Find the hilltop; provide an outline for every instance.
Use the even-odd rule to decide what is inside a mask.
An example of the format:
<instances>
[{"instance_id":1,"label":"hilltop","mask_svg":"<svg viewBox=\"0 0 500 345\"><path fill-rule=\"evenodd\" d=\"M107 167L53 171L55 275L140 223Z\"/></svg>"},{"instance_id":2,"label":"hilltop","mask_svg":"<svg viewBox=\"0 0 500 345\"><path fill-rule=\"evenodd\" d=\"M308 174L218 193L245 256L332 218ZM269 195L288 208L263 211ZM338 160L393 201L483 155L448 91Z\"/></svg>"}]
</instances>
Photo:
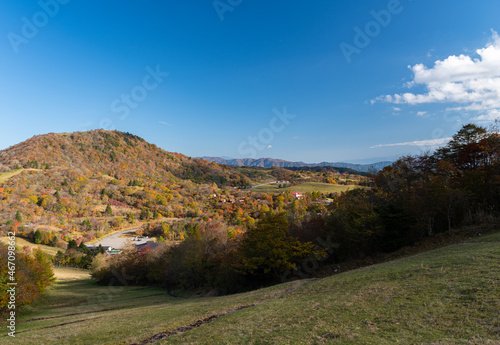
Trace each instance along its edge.
<instances>
[{"instance_id":1,"label":"hilltop","mask_svg":"<svg viewBox=\"0 0 500 345\"><path fill-rule=\"evenodd\" d=\"M64 133L52 133L35 136L21 143L0 151L0 173L10 171L16 168L65 169L70 169L83 176L92 176L96 174L107 174L119 178L137 178L138 174L155 178L168 179L175 177L179 179L188 179L198 183L216 183L220 185L244 185L249 184L249 180L238 171L199 159L191 158L179 153L168 152L154 145L135 135L117 131L93 130L86 132Z\"/></svg>"}]
</instances>

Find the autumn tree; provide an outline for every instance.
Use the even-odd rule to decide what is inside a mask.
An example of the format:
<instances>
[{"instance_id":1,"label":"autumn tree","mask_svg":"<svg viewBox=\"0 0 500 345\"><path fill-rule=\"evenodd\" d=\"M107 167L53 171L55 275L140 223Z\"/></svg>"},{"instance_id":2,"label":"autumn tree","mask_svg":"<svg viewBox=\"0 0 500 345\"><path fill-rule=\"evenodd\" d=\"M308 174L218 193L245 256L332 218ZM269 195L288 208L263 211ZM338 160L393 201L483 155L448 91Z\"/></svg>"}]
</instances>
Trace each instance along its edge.
<instances>
[{"instance_id":1,"label":"autumn tree","mask_svg":"<svg viewBox=\"0 0 500 345\"><path fill-rule=\"evenodd\" d=\"M108 204L105 211L106 214L111 215L113 214L112 208L111 208L110 204Z\"/></svg>"},{"instance_id":2,"label":"autumn tree","mask_svg":"<svg viewBox=\"0 0 500 345\"><path fill-rule=\"evenodd\" d=\"M379 219L373 204L370 199L370 192L362 189L355 189L342 194L331 206L331 212L328 218L326 228L333 242L340 243L337 254L340 260L359 258L369 254L373 254L375 250L376 235L380 229L380 224Z\"/></svg>"},{"instance_id":3,"label":"autumn tree","mask_svg":"<svg viewBox=\"0 0 500 345\"><path fill-rule=\"evenodd\" d=\"M67 248L70 249L76 249L78 245L77 244L75 240L72 239L68 241L68 245Z\"/></svg>"},{"instance_id":4,"label":"autumn tree","mask_svg":"<svg viewBox=\"0 0 500 345\"><path fill-rule=\"evenodd\" d=\"M35 244L41 244L42 242L43 237L42 233L38 228L34 233L33 240Z\"/></svg>"},{"instance_id":5,"label":"autumn tree","mask_svg":"<svg viewBox=\"0 0 500 345\"><path fill-rule=\"evenodd\" d=\"M127 221L132 224L134 223L134 217L135 219L133 212L132 214L131 212L127 214Z\"/></svg>"},{"instance_id":6,"label":"autumn tree","mask_svg":"<svg viewBox=\"0 0 500 345\"><path fill-rule=\"evenodd\" d=\"M16 307L18 307L29 304L38 298L41 293L45 292L48 287L54 280L54 273L51 264L50 257L39 249L35 249L33 253L29 250L21 250L17 247L16 252L16 270L15 274L16 290ZM14 282L8 272L8 267L7 263L10 249L7 245L0 243L0 290L5 291L13 286L8 284ZM0 312L7 310L8 294L2 293L0 296Z\"/></svg>"},{"instance_id":7,"label":"autumn tree","mask_svg":"<svg viewBox=\"0 0 500 345\"><path fill-rule=\"evenodd\" d=\"M20 223L22 223L22 216L19 210L16 212L16 214L15 219Z\"/></svg>"},{"instance_id":8,"label":"autumn tree","mask_svg":"<svg viewBox=\"0 0 500 345\"><path fill-rule=\"evenodd\" d=\"M151 216L149 209L145 208L144 207L141 211L140 216L140 220L148 220L152 217Z\"/></svg>"},{"instance_id":9,"label":"autumn tree","mask_svg":"<svg viewBox=\"0 0 500 345\"><path fill-rule=\"evenodd\" d=\"M243 239L238 249L240 261L235 267L257 285L266 284L276 281L285 271L296 269L298 264L304 259L308 257L315 257L319 259L324 255L323 251L319 250L310 242L302 243L298 239L288 235L288 219L286 213L276 213L268 216L260 220L253 229L248 230Z\"/></svg>"}]
</instances>

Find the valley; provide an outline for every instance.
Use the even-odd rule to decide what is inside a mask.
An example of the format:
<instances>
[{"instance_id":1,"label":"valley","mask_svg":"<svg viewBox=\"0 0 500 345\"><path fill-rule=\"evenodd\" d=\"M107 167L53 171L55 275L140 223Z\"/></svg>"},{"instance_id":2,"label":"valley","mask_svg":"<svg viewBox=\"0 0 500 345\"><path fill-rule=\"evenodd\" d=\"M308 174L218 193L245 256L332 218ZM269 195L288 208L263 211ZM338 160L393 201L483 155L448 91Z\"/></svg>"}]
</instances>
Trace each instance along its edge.
<instances>
[{"instance_id":1,"label":"valley","mask_svg":"<svg viewBox=\"0 0 500 345\"><path fill-rule=\"evenodd\" d=\"M448 145L429 156L404 157L373 174L329 166L283 167L262 168L222 165L169 152L126 132L98 130L37 136L0 152L0 225L3 235L0 253L1 284L6 287L13 278L20 287L16 294L16 336L25 344L52 342L63 344L167 343L232 344L272 343L391 344L397 340L407 343L494 343L498 341L498 287L498 214L494 211L499 199L498 166L499 134L474 125L464 126ZM17 277L6 270L15 253ZM7 316L7 294L3 295L0 309Z\"/></svg>"},{"instance_id":2,"label":"valley","mask_svg":"<svg viewBox=\"0 0 500 345\"><path fill-rule=\"evenodd\" d=\"M2 45L0 74L0 345L148 345L152 344L339 345L500 345L500 1L389 1L99 1L42 0L38 1L0 1Z\"/></svg>"}]
</instances>

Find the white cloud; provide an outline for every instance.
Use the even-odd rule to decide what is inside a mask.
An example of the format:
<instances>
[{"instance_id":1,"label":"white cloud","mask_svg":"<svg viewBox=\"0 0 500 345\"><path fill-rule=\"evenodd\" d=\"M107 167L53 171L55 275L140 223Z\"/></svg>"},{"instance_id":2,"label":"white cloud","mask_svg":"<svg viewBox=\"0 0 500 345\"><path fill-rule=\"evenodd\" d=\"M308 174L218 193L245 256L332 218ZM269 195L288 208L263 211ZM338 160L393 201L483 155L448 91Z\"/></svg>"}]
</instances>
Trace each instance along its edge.
<instances>
[{"instance_id":1,"label":"white cloud","mask_svg":"<svg viewBox=\"0 0 500 345\"><path fill-rule=\"evenodd\" d=\"M394 107L393 110L394 112L398 112L401 111L401 108L397 107Z\"/></svg>"},{"instance_id":2,"label":"white cloud","mask_svg":"<svg viewBox=\"0 0 500 345\"><path fill-rule=\"evenodd\" d=\"M476 117L476 120L480 122L494 122L495 120L500 118L500 110L498 109L492 109L487 113Z\"/></svg>"},{"instance_id":3,"label":"white cloud","mask_svg":"<svg viewBox=\"0 0 500 345\"><path fill-rule=\"evenodd\" d=\"M268 145L267 149L271 149L272 147L272 145Z\"/></svg>"},{"instance_id":4,"label":"white cloud","mask_svg":"<svg viewBox=\"0 0 500 345\"><path fill-rule=\"evenodd\" d=\"M370 147L371 148L389 147L398 146L423 146L431 148L441 146L449 142L452 138L453 137L449 137L445 138L425 140L406 142L399 143L385 144L381 144Z\"/></svg>"},{"instance_id":5,"label":"white cloud","mask_svg":"<svg viewBox=\"0 0 500 345\"><path fill-rule=\"evenodd\" d=\"M166 122L162 121L158 121L159 123L163 125L170 126L170 124Z\"/></svg>"},{"instance_id":6,"label":"white cloud","mask_svg":"<svg viewBox=\"0 0 500 345\"><path fill-rule=\"evenodd\" d=\"M474 113L476 121L490 121L498 116L500 108L500 38L496 32L492 30L492 40L485 47L476 50L477 58L462 54L458 56L453 55L443 60L437 60L432 68L428 68L421 63L410 67L414 74L413 80L405 85L410 88L416 85L423 85L427 88L427 93L407 93L379 96L371 102L381 101L396 104L409 104L413 105L429 103L455 103L461 106L447 109Z\"/></svg>"},{"instance_id":7,"label":"white cloud","mask_svg":"<svg viewBox=\"0 0 500 345\"><path fill-rule=\"evenodd\" d=\"M421 117L427 114L427 112L425 111L419 111L416 113L418 114L416 115Z\"/></svg>"}]
</instances>

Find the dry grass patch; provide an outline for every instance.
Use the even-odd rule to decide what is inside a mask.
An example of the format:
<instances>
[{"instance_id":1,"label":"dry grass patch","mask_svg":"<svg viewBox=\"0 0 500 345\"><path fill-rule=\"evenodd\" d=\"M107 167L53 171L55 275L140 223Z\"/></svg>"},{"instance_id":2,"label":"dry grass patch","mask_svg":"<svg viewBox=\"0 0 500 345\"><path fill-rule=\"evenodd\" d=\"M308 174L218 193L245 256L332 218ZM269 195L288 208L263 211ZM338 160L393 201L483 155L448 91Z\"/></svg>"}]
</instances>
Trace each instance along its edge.
<instances>
[{"instance_id":1,"label":"dry grass patch","mask_svg":"<svg viewBox=\"0 0 500 345\"><path fill-rule=\"evenodd\" d=\"M56 255L59 250L65 251L61 249L56 247L52 247L40 244L35 244L28 241L22 238L18 237L16 237L16 246L21 247L27 246L31 248L32 250L36 248L40 249L46 253L52 256ZM8 242L8 238L4 236L0 237L0 241L6 243Z\"/></svg>"},{"instance_id":2,"label":"dry grass patch","mask_svg":"<svg viewBox=\"0 0 500 345\"><path fill-rule=\"evenodd\" d=\"M70 268L58 267L59 268L54 268L54 271L56 279L60 281L86 280L90 278L90 271L81 269L74 268Z\"/></svg>"},{"instance_id":3,"label":"dry grass patch","mask_svg":"<svg viewBox=\"0 0 500 345\"><path fill-rule=\"evenodd\" d=\"M8 180L14 176L15 176L22 173L24 171L43 171L40 169L26 169L23 168L14 170L8 172L0 173L0 183L6 182Z\"/></svg>"}]
</instances>

